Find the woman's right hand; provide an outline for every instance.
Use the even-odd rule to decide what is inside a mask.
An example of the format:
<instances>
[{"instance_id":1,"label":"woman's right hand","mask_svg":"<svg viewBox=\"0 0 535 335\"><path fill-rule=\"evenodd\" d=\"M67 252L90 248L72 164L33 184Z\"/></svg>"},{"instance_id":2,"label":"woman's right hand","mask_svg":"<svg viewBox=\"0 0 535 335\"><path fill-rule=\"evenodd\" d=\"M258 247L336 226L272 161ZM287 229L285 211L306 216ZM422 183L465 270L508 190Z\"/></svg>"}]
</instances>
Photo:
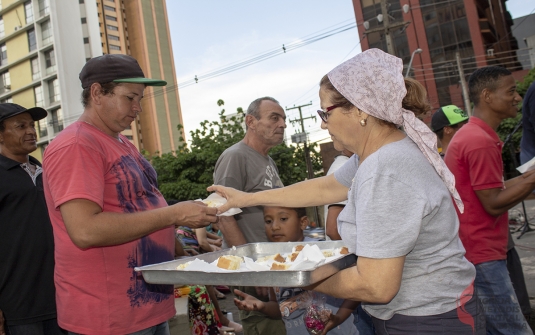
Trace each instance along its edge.
<instances>
[{"instance_id":1,"label":"woman's right hand","mask_svg":"<svg viewBox=\"0 0 535 335\"><path fill-rule=\"evenodd\" d=\"M237 307L239 310L250 311L257 311L262 312L265 306L264 307L264 302L258 299L239 290L235 289L234 290L234 294L242 298L242 300L235 298L234 297L234 302Z\"/></svg>"},{"instance_id":2,"label":"woman's right hand","mask_svg":"<svg viewBox=\"0 0 535 335\"><path fill-rule=\"evenodd\" d=\"M226 203L217 208L219 214L223 213L227 211L231 208L237 208L248 207L251 205L247 204L247 199L250 199L251 194L234 189L235 188L226 187L219 185L212 185L206 189L210 192L216 192L221 196L227 199Z\"/></svg>"}]
</instances>

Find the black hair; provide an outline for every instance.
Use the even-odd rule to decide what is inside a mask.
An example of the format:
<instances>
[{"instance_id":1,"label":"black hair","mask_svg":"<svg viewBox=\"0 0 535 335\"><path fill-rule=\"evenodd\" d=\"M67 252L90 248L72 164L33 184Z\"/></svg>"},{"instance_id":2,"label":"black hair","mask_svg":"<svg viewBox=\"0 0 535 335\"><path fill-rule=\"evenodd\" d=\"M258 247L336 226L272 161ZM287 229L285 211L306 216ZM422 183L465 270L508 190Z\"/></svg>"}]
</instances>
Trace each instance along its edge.
<instances>
[{"instance_id":1,"label":"black hair","mask_svg":"<svg viewBox=\"0 0 535 335\"><path fill-rule=\"evenodd\" d=\"M5 125L4 121L6 120L2 120L1 122L0 120L0 132L4 132L5 130Z\"/></svg>"},{"instance_id":2,"label":"black hair","mask_svg":"<svg viewBox=\"0 0 535 335\"><path fill-rule=\"evenodd\" d=\"M301 217L307 216L306 209L307 208L301 207L299 208L289 208L297 212L298 218L303 218Z\"/></svg>"},{"instance_id":3,"label":"black hair","mask_svg":"<svg viewBox=\"0 0 535 335\"><path fill-rule=\"evenodd\" d=\"M469 78L468 83L469 95L470 99L476 107L479 103L480 97L481 92L486 89L493 91L497 88L497 83L501 77L508 76L512 74L510 71L503 67L497 66L488 66L477 69L473 72Z\"/></svg>"},{"instance_id":4,"label":"black hair","mask_svg":"<svg viewBox=\"0 0 535 335\"><path fill-rule=\"evenodd\" d=\"M101 91L103 95L113 95L115 87L116 87L122 83L111 82L107 82L109 83L104 83L100 84L101 86ZM90 105L91 93L91 86L88 87L84 89L83 90L81 96L81 101L84 108L88 107Z\"/></svg>"},{"instance_id":5,"label":"black hair","mask_svg":"<svg viewBox=\"0 0 535 335\"><path fill-rule=\"evenodd\" d=\"M442 128L436 131L435 132L436 136L437 134L438 139L442 140L444 135L444 128Z\"/></svg>"}]
</instances>

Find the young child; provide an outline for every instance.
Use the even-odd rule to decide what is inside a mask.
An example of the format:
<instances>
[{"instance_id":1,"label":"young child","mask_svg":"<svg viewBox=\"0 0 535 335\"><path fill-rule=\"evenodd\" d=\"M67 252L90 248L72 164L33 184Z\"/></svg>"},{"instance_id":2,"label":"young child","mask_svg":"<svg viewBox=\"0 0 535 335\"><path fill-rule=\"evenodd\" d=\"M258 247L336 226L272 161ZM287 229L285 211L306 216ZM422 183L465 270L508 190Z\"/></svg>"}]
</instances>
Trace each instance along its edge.
<instances>
[{"instance_id":1,"label":"young child","mask_svg":"<svg viewBox=\"0 0 535 335\"><path fill-rule=\"evenodd\" d=\"M280 312L304 295L310 294L301 288L269 288L270 296L270 301L264 302L238 290L234 290L235 294L243 299L234 299L235 304L240 310L257 311L265 314L271 318L278 319L282 318L285 323L287 334L308 335L303 319L306 309L302 308L294 310L288 316L284 315ZM308 220L305 208L264 207L264 217L266 234L270 242L281 242L318 241L314 239L304 237L303 230L308 226ZM323 334L356 335L357 331L353 323L352 311L359 303L351 301L346 301L328 296L324 306L332 310L332 314Z\"/></svg>"}]
</instances>

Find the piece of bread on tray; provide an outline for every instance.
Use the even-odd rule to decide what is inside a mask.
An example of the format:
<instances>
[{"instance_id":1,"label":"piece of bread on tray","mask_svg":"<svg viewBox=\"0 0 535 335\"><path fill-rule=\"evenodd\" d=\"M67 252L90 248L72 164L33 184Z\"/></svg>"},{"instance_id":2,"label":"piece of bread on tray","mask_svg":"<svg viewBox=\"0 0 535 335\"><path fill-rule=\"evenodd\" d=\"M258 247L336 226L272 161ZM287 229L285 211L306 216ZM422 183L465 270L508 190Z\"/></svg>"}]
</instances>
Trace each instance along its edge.
<instances>
[{"instance_id":1,"label":"piece of bread on tray","mask_svg":"<svg viewBox=\"0 0 535 335\"><path fill-rule=\"evenodd\" d=\"M275 260L272 265L270 269L271 270L288 270L291 265L291 264L276 262Z\"/></svg>"},{"instance_id":2,"label":"piece of bread on tray","mask_svg":"<svg viewBox=\"0 0 535 335\"><path fill-rule=\"evenodd\" d=\"M223 269L232 270L236 270L240 268L240 264L243 262L243 258L238 256L228 255L224 256L219 257L217 264L218 267Z\"/></svg>"},{"instance_id":3,"label":"piece of bread on tray","mask_svg":"<svg viewBox=\"0 0 535 335\"><path fill-rule=\"evenodd\" d=\"M344 247L341 248L340 253L341 254L347 254L349 253L348 248L344 246Z\"/></svg>"},{"instance_id":4,"label":"piece of bread on tray","mask_svg":"<svg viewBox=\"0 0 535 335\"><path fill-rule=\"evenodd\" d=\"M257 261L258 262L265 262L271 260L272 260L283 263L285 261L284 257L281 256L280 253L278 253L274 255L270 255L258 258Z\"/></svg>"},{"instance_id":5,"label":"piece of bread on tray","mask_svg":"<svg viewBox=\"0 0 535 335\"><path fill-rule=\"evenodd\" d=\"M293 248L293 252L298 252L302 250L303 250L304 246L305 245L300 245L302 244L298 245Z\"/></svg>"}]
</instances>

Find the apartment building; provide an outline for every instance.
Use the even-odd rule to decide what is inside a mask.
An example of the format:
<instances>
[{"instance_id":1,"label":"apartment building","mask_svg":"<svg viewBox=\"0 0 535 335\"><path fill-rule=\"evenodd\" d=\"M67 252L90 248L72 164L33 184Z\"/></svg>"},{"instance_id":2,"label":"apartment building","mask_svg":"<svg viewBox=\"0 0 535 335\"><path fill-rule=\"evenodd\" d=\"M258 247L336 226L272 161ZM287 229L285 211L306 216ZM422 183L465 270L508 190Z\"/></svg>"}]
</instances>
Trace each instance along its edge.
<instances>
[{"instance_id":1,"label":"apartment building","mask_svg":"<svg viewBox=\"0 0 535 335\"><path fill-rule=\"evenodd\" d=\"M39 106L47 109L49 116L38 123L38 149L32 155L41 160L44 149L57 133L70 123L77 119L82 111L80 100L81 89L77 75L87 59L102 54L98 26L96 2L92 0L67 1L57 0L0 0L0 102L13 102L26 107Z\"/></svg>"},{"instance_id":2,"label":"apartment building","mask_svg":"<svg viewBox=\"0 0 535 335\"><path fill-rule=\"evenodd\" d=\"M165 0L99 0L98 5L98 15L103 53L110 54L118 53L130 55L137 59L146 76L166 80L168 84L166 87L147 87L142 104L143 111L129 129L123 132L140 151L144 151L151 154L172 152L177 149L180 142L181 134L177 128L178 124L183 124L181 111L169 30L167 12Z\"/></svg>"},{"instance_id":3,"label":"apartment building","mask_svg":"<svg viewBox=\"0 0 535 335\"><path fill-rule=\"evenodd\" d=\"M460 55L461 68L467 77L477 68L489 65L502 65L520 76L526 72L519 61L519 57L529 58L527 50L517 56L518 44L512 32L513 19L507 10L505 0L353 0L355 15L363 50L377 47L387 52L386 27L392 39L392 46L395 55L403 59L406 72L411 58L413 59L409 74L425 85L434 109L452 103L464 108L464 101L460 84L460 72L455 53ZM390 27L385 24L387 15Z\"/></svg>"},{"instance_id":4,"label":"apartment building","mask_svg":"<svg viewBox=\"0 0 535 335\"><path fill-rule=\"evenodd\" d=\"M83 111L80 99L82 90L78 75L87 60L100 55L117 53L130 55L137 59L147 76L166 80L169 86L162 88L147 87L142 105L143 111L125 134L139 150L153 154L171 152L179 146L181 135L177 128L182 120L165 4L164 0L0 0L0 102L13 102L26 107L39 106L48 110L49 116L38 123L38 150L31 154L40 160L47 145L65 127L76 121Z\"/></svg>"}]
</instances>

